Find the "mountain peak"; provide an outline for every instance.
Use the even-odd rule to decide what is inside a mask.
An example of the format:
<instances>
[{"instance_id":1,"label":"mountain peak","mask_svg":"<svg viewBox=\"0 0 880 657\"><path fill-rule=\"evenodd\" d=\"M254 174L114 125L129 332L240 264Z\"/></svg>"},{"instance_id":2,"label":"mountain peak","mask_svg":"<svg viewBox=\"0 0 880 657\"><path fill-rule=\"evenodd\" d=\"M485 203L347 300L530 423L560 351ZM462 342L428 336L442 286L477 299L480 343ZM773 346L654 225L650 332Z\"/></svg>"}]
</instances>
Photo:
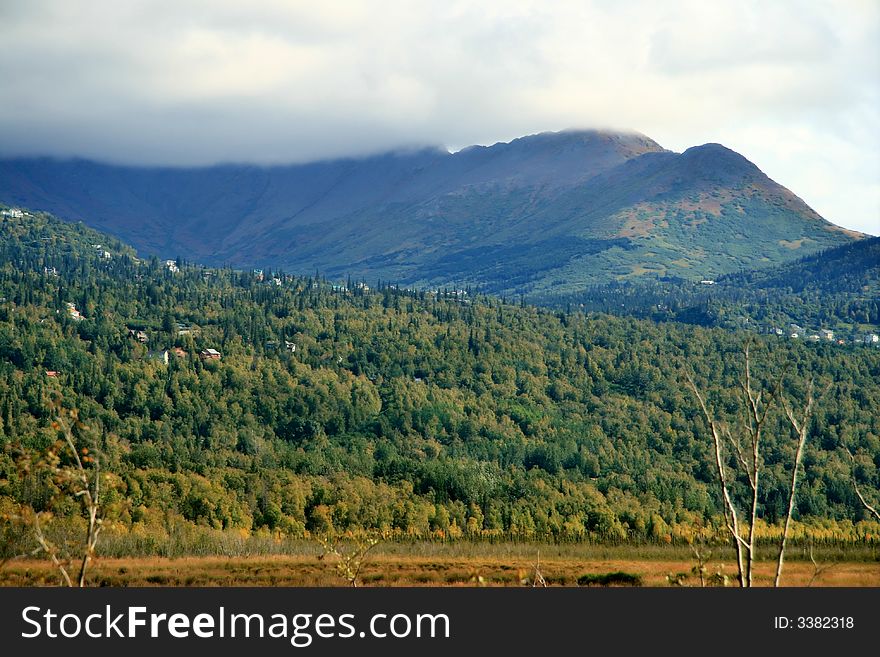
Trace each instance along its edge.
<instances>
[{"instance_id":1,"label":"mountain peak","mask_svg":"<svg viewBox=\"0 0 880 657\"><path fill-rule=\"evenodd\" d=\"M767 180L766 176L756 165L740 154L718 143L708 143L689 148L682 153L680 159L682 167L691 173L700 177L707 176L714 180L722 179L726 181L745 178Z\"/></svg>"},{"instance_id":2,"label":"mountain peak","mask_svg":"<svg viewBox=\"0 0 880 657\"><path fill-rule=\"evenodd\" d=\"M374 277L411 285L479 284L490 290L518 292L569 289L605 280L652 276L704 277L789 260L854 239L823 220L791 192L773 182L744 157L715 142L672 153L639 132L571 129L525 136L506 142L449 153L430 148L388 152L369 157L280 166L238 166L173 169L123 167L78 161L0 160L0 201L49 210L68 219L78 219L131 241L141 252L243 266L282 266L293 271Z\"/></svg>"},{"instance_id":3,"label":"mountain peak","mask_svg":"<svg viewBox=\"0 0 880 657\"><path fill-rule=\"evenodd\" d=\"M500 142L491 147L545 148L549 147L598 150L597 149L614 149L631 157L648 152L661 152L666 150L650 138L638 132L618 131L599 129L568 128L560 131L547 131L524 136L514 139L509 142Z\"/></svg>"}]
</instances>

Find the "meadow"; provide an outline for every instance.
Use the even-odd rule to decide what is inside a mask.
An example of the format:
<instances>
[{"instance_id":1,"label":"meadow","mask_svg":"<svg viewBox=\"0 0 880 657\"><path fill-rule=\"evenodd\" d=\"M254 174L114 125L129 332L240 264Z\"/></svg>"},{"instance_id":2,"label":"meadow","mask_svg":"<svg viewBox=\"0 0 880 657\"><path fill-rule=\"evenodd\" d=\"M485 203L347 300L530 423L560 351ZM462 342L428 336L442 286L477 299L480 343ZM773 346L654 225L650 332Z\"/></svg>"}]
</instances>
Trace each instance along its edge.
<instances>
[{"instance_id":1,"label":"meadow","mask_svg":"<svg viewBox=\"0 0 880 657\"><path fill-rule=\"evenodd\" d=\"M673 586L701 587L696 556L688 545L632 545L497 543L462 541L445 543L441 542L381 543L364 558L358 586L532 586L536 584L536 565L548 586L608 585ZM309 541L292 541L275 545L273 552L254 543L249 549L260 554L247 554L247 550L192 556L122 556L97 558L89 572L88 583L92 586L345 586L349 585L336 571L337 558L325 554L320 545ZM811 551L807 545L793 545L787 554L783 586L880 587L880 549L877 545L855 546L817 546ZM59 583L58 573L49 560L25 559L8 562L0 572L0 586L53 586ZM704 585L721 586L726 575L728 587L735 587L736 566L733 551L726 547L704 552ZM756 585L770 586L775 568L774 552L769 545L757 563ZM620 577L621 572L636 579Z\"/></svg>"}]
</instances>

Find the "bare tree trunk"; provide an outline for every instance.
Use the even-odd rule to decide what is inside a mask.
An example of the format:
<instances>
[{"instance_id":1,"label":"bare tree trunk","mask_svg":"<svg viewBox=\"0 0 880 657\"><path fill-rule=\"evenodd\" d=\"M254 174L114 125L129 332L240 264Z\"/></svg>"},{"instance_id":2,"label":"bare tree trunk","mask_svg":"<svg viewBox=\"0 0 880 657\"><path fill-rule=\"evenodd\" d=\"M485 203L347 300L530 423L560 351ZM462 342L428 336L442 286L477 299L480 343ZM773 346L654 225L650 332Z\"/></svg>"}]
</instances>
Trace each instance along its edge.
<instances>
[{"instance_id":1,"label":"bare tree trunk","mask_svg":"<svg viewBox=\"0 0 880 657\"><path fill-rule=\"evenodd\" d=\"M100 469L96 460L96 471L93 495L87 488L85 493L88 508L89 518L85 546L85 550L81 564L78 580L80 588L85 586L85 575L95 550L99 534L101 530L101 521L98 517L100 506L99 502L100 498Z\"/></svg>"},{"instance_id":2,"label":"bare tree trunk","mask_svg":"<svg viewBox=\"0 0 880 657\"><path fill-rule=\"evenodd\" d=\"M843 445L844 449L847 453L852 463L851 476L853 487L856 494L862 504L875 518L880 523L880 512L873 506L869 503L862 493L858 485L855 472L855 457L846 445Z\"/></svg>"},{"instance_id":3,"label":"bare tree trunk","mask_svg":"<svg viewBox=\"0 0 880 657\"><path fill-rule=\"evenodd\" d=\"M736 438L728 426L719 426L710 412L692 377L687 373L687 381L698 400L704 416L710 427L714 443L716 467L721 485L728 529L737 546L738 579L741 587L751 587L753 583L754 562L756 557L756 528L759 504L760 476L763 465L761 456L762 432L770 411L778 400L785 372L778 377L772 390L755 392L752 386L750 351L751 342L747 340L743 349L745 367L741 388L745 402L746 418ZM739 525L739 518L730 493L722 443L725 437L742 470L747 476L751 492L748 511L748 534L745 538Z\"/></svg>"},{"instance_id":4,"label":"bare tree trunk","mask_svg":"<svg viewBox=\"0 0 880 657\"><path fill-rule=\"evenodd\" d=\"M747 586L745 577L744 552L745 543L740 532L738 516L730 495L724 461L721 435L717 426L706 406L704 398L700 393L692 377L687 373L687 380L699 403L702 411L712 433L715 456L715 461L720 483L724 505L724 514L728 530L735 542L737 554L738 574L738 580L741 587Z\"/></svg>"},{"instance_id":5,"label":"bare tree trunk","mask_svg":"<svg viewBox=\"0 0 880 657\"><path fill-rule=\"evenodd\" d=\"M798 440L792 472L788 507L779 548L776 573L774 581L774 587L779 587L781 579L787 540L795 504L799 472L809 427L809 422L814 401L813 392L813 383L810 382L807 400L801 421L799 423L790 407L784 405L787 418L798 435Z\"/></svg>"},{"instance_id":6,"label":"bare tree trunk","mask_svg":"<svg viewBox=\"0 0 880 657\"><path fill-rule=\"evenodd\" d=\"M58 557L55 547L46 539L43 533L39 518L39 512L34 512L33 519L35 537L42 550L47 553L53 563L59 571L67 587L72 587L74 586L66 567Z\"/></svg>"},{"instance_id":7,"label":"bare tree trunk","mask_svg":"<svg viewBox=\"0 0 880 657\"><path fill-rule=\"evenodd\" d=\"M55 463L54 471L61 486L67 488L74 497L82 501L88 517L85 537L83 543L83 553L75 583L67 569L70 563L66 565L58 558L57 549L45 536L42 530L39 512L33 512L33 527L35 537L42 551L46 553L59 570L66 585L71 586L85 587L86 574L93 557L102 526L100 498L101 490L101 474L99 462L94 456L88 455L88 449L83 448L81 456L74 439L72 425L63 416L64 412L59 401L53 404L58 412L53 427L60 430L74 462L73 466L58 467ZM77 412L74 410L69 412L74 425L77 423ZM86 469L84 462L94 462L94 469Z\"/></svg>"}]
</instances>

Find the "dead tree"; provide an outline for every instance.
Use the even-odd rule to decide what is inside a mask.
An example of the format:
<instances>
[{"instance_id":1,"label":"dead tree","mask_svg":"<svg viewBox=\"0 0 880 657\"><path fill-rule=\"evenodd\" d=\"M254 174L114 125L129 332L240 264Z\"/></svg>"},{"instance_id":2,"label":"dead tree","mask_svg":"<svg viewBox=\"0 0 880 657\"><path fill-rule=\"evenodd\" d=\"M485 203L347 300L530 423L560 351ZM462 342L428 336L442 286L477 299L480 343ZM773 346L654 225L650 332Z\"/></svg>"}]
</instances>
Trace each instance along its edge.
<instances>
[{"instance_id":1,"label":"dead tree","mask_svg":"<svg viewBox=\"0 0 880 657\"><path fill-rule=\"evenodd\" d=\"M872 514L875 519L880 523L880 513L866 498L860 489L856 475L856 461L855 457L848 447L844 443L843 448L846 452L851 462L851 479L854 491L861 503L868 512Z\"/></svg>"},{"instance_id":2,"label":"dead tree","mask_svg":"<svg viewBox=\"0 0 880 657\"><path fill-rule=\"evenodd\" d=\"M814 403L813 388L813 382L809 383L807 398L800 421L787 403L782 401L786 416L792 428L797 433L797 444L789 492L789 501L778 553L777 566L774 582L775 587L779 586L783 569L785 550L794 508L799 472L807 437L809 425Z\"/></svg>"},{"instance_id":3,"label":"dead tree","mask_svg":"<svg viewBox=\"0 0 880 657\"><path fill-rule=\"evenodd\" d=\"M81 547L82 555L76 559L79 568L71 571L71 560L61 556L62 550L44 533L43 518L52 515L47 511L27 510L23 515L24 522L30 526L38 546L33 554L45 553L60 572L64 585L71 587L85 587L87 571L93 559L103 524L101 500L101 482L102 476L99 459L86 447L78 448L73 431L74 427L83 429L76 410L65 411L57 400L52 403L57 416L51 426L63 436L41 457L37 464L38 468L50 472L61 495L70 494L81 503L86 516L86 528ZM30 467L30 458L24 456L21 466L26 472ZM62 464L62 457L66 453L69 463Z\"/></svg>"},{"instance_id":4,"label":"dead tree","mask_svg":"<svg viewBox=\"0 0 880 657\"><path fill-rule=\"evenodd\" d=\"M347 540L343 540L331 532L316 537L323 550L323 554L318 558L322 559L326 556L330 556L336 559L336 572L342 579L346 580L351 587L357 587L360 573L366 557L373 548L384 540L384 536L380 534L369 534L365 536L358 536L352 537Z\"/></svg>"},{"instance_id":5,"label":"dead tree","mask_svg":"<svg viewBox=\"0 0 880 657\"><path fill-rule=\"evenodd\" d=\"M827 564L819 564L814 557L812 540L810 540L809 547L809 557L814 569L814 571L806 586L810 587L827 571L839 565L839 562L835 562Z\"/></svg>"},{"instance_id":6,"label":"dead tree","mask_svg":"<svg viewBox=\"0 0 880 657\"><path fill-rule=\"evenodd\" d=\"M761 484L761 475L764 465L762 454L765 428L773 410L779 406L785 371L780 375L772 386L756 391L753 382L750 349L751 343L747 342L743 348L744 368L740 389L746 417L733 425L719 420L709 408L692 375L686 371L686 379L699 404L712 436L715 467L721 491L725 524L736 548L738 581L741 587L751 587L754 583L754 564L756 556L756 532ZM789 421L798 434L798 442L789 495L789 507L779 550L776 583L778 585L788 532L796 494L799 467L808 431L808 423L813 407L812 383L800 422L785 402L781 401ZM731 492L731 480L736 477L737 471L746 476L749 488L749 498L745 513L738 509ZM728 464L731 454L737 466L732 472Z\"/></svg>"},{"instance_id":7,"label":"dead tree","mask_svg":"<svg viewBox=\"0 0 880 657\"><path fill-rule=\"evenodd\" d=\"M535 564L534 565L534 574L531 586L533 587L547 587L548 585L543 575L540 564L540 550L538 550Z\"/></svg>"}]
</instances>

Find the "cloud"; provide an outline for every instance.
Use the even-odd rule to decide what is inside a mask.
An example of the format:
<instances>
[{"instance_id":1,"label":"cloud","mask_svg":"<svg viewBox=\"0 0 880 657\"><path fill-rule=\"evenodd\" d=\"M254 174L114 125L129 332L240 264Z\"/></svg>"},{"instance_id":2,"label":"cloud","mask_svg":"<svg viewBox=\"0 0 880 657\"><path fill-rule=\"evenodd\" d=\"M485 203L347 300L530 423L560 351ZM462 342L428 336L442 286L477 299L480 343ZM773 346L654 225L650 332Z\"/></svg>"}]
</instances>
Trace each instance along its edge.
<instances>
[{"instance_id":1,"label":"cloud","mask_svg":"<svg viewBox=\"0 0 880 657\"><path fill-rule=\"evenodd\" d=\"M285 0L171 2L164 0L134 2L33 0L0 5L0 79L4 79L0 118L0 148L4 154L74 155L118 162L190 165L221 161L290 162L365 153L414 144L483 145L543 130L595 126L637 129L676 150L713 140L737 149L835 223L880 234L880 6L871 0L762 2L755 0L648 2L499 0L492 2L292 2Z\"/></svg>"}]
</instances>

